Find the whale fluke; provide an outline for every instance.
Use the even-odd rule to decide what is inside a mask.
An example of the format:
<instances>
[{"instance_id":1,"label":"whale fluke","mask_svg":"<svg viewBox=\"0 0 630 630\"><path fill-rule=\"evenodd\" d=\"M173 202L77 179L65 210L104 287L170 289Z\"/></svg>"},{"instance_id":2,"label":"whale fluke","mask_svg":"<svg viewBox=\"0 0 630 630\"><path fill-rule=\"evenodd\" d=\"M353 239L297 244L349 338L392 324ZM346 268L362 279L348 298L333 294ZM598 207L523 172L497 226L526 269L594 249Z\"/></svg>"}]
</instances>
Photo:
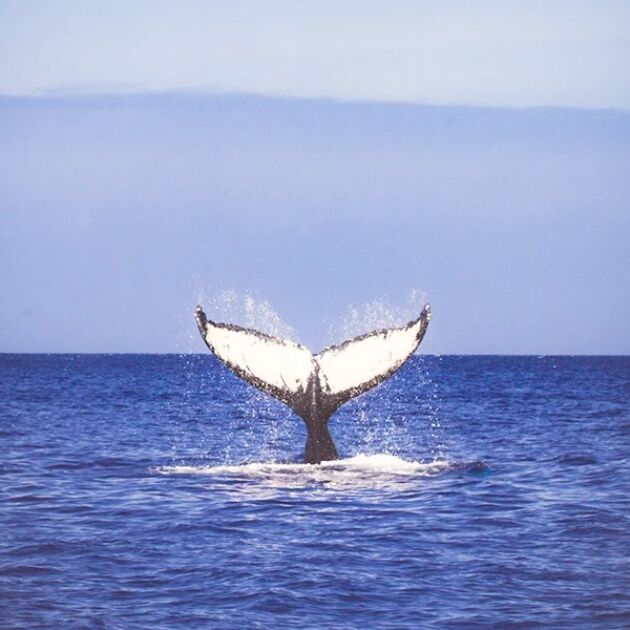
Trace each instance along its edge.
<instances>
[{"instance_id":1,"label":"whale fluke","mask_svg":"<svg viewBox=\"0 0 630 630\"><path fill-rule=\"evenodd\" d=\"M305 463L316 463L337 458L337 451L327 426L328 420L338 407L346 401L371 389L395 373L414 352L425 334L431 315L430 307L426 304L420 316L403 327L379 330L351 339L339 345L333 345L314 355L305 347L292 341L280 339L254 330L208 320L201 307L196 306L195 317L202 337L209 348L222 363L247 382L286 404L305 421L307 429L307 440L305 450Z\"/></svg>"}]
</instances>

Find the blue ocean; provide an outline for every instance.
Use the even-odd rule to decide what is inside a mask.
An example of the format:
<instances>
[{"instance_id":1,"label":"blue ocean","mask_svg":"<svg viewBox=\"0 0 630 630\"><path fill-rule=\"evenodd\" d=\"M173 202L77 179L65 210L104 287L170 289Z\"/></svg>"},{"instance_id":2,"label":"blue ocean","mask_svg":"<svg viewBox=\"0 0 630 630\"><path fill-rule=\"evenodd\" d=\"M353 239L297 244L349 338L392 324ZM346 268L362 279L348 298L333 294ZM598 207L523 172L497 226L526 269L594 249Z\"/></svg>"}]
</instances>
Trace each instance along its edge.
<instances>
[{"instance_id":1,"label":"blue ocean","mask_svg":"<svg viewBox=\"0 0 630 630\"><path fill-rule=\"evenodd\" d=\"M236 378L209 353L197 355L0 355L0 628L213 628L222 629L277 628L386 629L423 628L630 628L630 357L414 356L391 380L341 408L329 424L342 460L316 465L301 464L306 428L288 409Z\"/></svg>"}]
</instances>

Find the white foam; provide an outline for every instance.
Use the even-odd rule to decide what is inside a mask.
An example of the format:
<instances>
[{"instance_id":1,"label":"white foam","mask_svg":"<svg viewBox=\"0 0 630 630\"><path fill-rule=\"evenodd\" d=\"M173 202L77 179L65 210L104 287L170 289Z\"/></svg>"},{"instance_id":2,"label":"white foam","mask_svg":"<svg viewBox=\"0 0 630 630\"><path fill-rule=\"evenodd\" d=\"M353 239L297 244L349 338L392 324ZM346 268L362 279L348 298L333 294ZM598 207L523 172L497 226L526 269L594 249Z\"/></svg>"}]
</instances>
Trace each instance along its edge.
<instances>
[{"instance_id":1,"label":"white foam","mask_svg":"<svg viewBox=\"0 0 630 630\"><path fill-rule=\"evenodd\" d=\"M324 462L320 464L307 464L264 462L235 465L197 466L178 465L161 467L156 471L165 475L204 475L220 479L231 479L250 480L256 485L272 486L276 488L302 486L316 483L325 484L329 487L376 487L407 480L435 475L453 468L453 463L444 460L425 463L405 460L390 454L365 455L360 454L350 458Z\"/></svg>"}]
</instances>

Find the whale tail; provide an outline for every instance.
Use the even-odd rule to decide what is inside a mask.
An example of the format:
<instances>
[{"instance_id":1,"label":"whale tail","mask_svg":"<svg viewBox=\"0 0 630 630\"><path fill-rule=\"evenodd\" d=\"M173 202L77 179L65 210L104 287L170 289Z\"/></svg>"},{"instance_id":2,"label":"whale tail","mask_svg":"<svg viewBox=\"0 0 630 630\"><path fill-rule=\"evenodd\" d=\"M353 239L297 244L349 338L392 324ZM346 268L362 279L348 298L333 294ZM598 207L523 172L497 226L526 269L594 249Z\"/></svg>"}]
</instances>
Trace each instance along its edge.
<instances>
[{"instance_id":1,"label":"whale tail","mask_svg":"<svg viewBox=\"0 0 630 630\"><path fill-rule=\"evenodd\" d=\"M199 305L194 312L202 339L222 363L247 382L286 404L305 421L308 434L304 460L311 463L337 458L337 452L327 427L327 420L342 403L369 390L388 378L399 369L418 347L426 331L431 315L430 306L426 305L419 317L403 327L378 330L329 347L314 356L306 347L292 341L280 339L254 330L209 320Z\"/></svg>"}]
</instances>

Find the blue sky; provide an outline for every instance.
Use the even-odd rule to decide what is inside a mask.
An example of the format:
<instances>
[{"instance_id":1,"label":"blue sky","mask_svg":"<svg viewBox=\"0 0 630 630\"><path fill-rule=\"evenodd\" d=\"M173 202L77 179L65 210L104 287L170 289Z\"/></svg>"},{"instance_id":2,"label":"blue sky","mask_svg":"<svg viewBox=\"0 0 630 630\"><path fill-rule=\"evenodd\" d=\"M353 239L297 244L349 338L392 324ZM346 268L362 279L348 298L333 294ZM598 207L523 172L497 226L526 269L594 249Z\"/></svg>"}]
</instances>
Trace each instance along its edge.
<instances>
[{"instance_id":1,"label":"blue sky","mask_svg":"<svg viewBox=\"0 0 630 630\"><path fill-rule=\"evenodd\" d=\"M400 305L414 288L426 292L435 314L423 348L434 353L630 353L630 212L630 136L627 4L610 2L450 3L381 2L340 3L34 2L0 2L0 240L0 351L203 352L191 318L195 302L229 289L253 293L268 301L314 351L329 341L328 330L350 306L381 299Z\"/></svg>"}]
</instances>

